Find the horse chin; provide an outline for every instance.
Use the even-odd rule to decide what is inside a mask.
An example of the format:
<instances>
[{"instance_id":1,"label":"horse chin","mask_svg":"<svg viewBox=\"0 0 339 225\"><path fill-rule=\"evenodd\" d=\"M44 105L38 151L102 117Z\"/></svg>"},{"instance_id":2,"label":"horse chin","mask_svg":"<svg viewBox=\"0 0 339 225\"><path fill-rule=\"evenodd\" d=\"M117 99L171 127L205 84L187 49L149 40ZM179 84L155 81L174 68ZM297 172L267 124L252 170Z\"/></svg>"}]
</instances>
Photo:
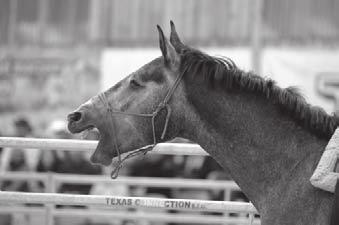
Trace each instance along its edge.
<instances>
[{"instance_id":1,"label":"horse chin","mask_svg":"<svg viewBox=\"0 0 339 225\"><path fill-rule=\"evenodd\" d=\"M110 165L112 163L112 159L117 156L118 156L117 152L115 150L115 146L112 140L110 133L106 132L105 133L105 129L101 129L99 126L98 129L100 134L100 138L97 146L96 149L90 158L90 161L94 164L100 164L106 166Z\"/></svg>"},{"instance_id":2,"label":"horse chin","mask_svg":"<svg viewBox=\"0 0 339 225\"><path fill-rule=\"evenodd\" d=\"M93 164L97 164L105 166L109 166L112 162L112 158L103 156L99 157L101 156L94 156L94 155L93 153L90 159L91 163Z\"/></svg>"}]
</instances>

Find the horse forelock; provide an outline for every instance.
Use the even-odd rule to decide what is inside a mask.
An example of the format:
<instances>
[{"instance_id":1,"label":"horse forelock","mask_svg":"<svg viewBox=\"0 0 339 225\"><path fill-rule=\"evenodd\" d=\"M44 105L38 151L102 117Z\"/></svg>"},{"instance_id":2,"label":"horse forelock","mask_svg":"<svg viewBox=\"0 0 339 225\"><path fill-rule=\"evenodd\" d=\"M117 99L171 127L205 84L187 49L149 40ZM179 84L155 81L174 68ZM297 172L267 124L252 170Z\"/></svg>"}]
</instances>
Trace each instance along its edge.
<instances>
[{"instance_id":1,"label":"horse forelock","mask_svg":"<svg viewBox=\"0 0 339 225\"><path fill-rule=\"evenodd\" d=\"M235 63L231 59L224 57L212 57L198 50L187 47L181 54L181 64L180 71L185 73L185 77L193 79L202 79L204 84L208 85L211 88L217 88L222 90L231 91L238 90L261 95L278 107L282 112L287 114L293 118L297 123L319 137L325 138L329 139L339 125L339 117L329 115L320 107L310 105L301 94L299 90L295 87L282 88L278 86L274 80L268 78L264 78L252 72L246 72L236 67Z\"/></svg>"}]
</instances>

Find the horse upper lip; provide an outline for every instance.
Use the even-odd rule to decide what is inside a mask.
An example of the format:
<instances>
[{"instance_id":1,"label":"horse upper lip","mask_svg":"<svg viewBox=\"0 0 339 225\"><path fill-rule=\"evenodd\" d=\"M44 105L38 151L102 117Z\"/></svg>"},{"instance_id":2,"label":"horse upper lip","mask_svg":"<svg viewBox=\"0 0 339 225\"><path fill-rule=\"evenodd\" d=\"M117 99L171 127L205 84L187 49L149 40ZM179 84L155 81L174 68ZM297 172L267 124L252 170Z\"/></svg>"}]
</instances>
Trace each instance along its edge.
<instances>
[{"instance_id":1,"label":"horse upper lip","mask_svg":"<svg viewBox=\"0 0 339 225\"><path fill-rule=\"evenodd\" d=\"M68 125L68 129L71 133L75 133L80 132L82 131L78 131L76 126L76 122L74 121L69 121Z\"/></svg>"},{"instance_id":2,"label":"horse upper lip","mask_svg":"<svg viewBox=\"0 0 339 225\"><path fill-rule=\"evenodd\" d=\"M79 133L85 130L92 128L96 127L95 126L91 124L84 124L80 123L83 121L70 121L68 124L68 130L72 133Z\"/></svg>"}]
</instances>

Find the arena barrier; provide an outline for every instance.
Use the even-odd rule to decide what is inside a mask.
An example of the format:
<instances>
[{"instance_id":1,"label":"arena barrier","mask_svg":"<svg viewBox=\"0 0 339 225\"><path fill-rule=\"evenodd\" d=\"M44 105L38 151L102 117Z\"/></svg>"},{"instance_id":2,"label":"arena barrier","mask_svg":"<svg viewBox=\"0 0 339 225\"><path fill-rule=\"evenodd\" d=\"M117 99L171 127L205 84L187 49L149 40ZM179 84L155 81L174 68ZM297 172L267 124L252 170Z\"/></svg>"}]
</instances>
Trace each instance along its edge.
<instances>
[{"instance_id":1,"label":"arena barrier","mask_svg":"<svg viewBox=\"0 0 339 225\"><path fill-rule=\"evenodd\" d=\"M260 222L258 220L254 220L254 216L257 212L254 206L250 203L221 201L192 200L186 199L173 199L134 197L102 196L90 195L77 195L49 193L34 193L8 192L0 191L0 202L13 203L31 203L46 205L45 211L38 209L33 209L33 213L41 213L45 212L46 218L46 224L54 224L54 218L60 216L78 216L101 215L99 211L89 211L89 215L86 211L67 210L63 211L54 207L55 204L66 205L75 205L107 207L130 209L158 209L167 210L205 212L219 212L224 213L228 212L239 213L248 213L249 217L247 221L241 221L235 218L223 217L217 218L213 216L190 215L186 217L187 222L204 223L231 223L242 224L247 223L251 224ZM86 151L95 149L97 142L93 141L67 140L42 139L26 138L8 138L0 137L0 147L19 148L32 148L48 150L55 150ZM198 145L186 144L175 144L169 143L167 144L159 144L153 152L157 154L194 155L207 155ZM166 217L156 216L150 217L146 211L144 215L134 214L134 219L143 218L147 220L156 221L181 222L186 220L179 220L184 216L166 214ZM104 212L101 216L109 217L122 218L126 219L131 218L131 213L124 214L121 212ZM2 207L2 212L6 212L6 207ZM37 174L36 179L43 178ZM27 211L22 206L22 212ZM139 180L141 184L147 182ZM74 177L68 177L68 179L74 179ZM133 181L124 180L127 183ZM18 213L21 207L17 207Z\"/></svg>"},{"instance_id":2,"label":"arena barrier","mask_svg":"<svg viewBox=\"0 0 339 225\"><path fill-rule=\"evenodd\" d=\"M5 137L0 137L0 147L19 148L32 148L44 150L53 150L76 151L94 151L99 141L80 140L68 139L51 139L29 138ZM206 156L208 155L199 145L195 144L169 143L160 143L151 151L148 153L155 154L183 155L201 155Z\"/></svg>"},{"instance_id":3,"label":"arena barrier","mask_svg":"<svg viewBox=\"0 0 339 225\"><path fill-rule=\"evenodd\" d=\"M180 213L174 214L159 212L155 213L150 211L145 212L143 211L135 211L132 213L129 211L119 211L91 209L76 209L72 208L64 209L59 209L57 208L53 210L53 217L56 218L74 217L81 218L92 218L97 216L101 218L110 219L133 220L140 220L156 222L176 223L201 224L227 224L238 225L242 224L246 225L250 222L248 218L236 218L219 216L211 215L205 215ZM21 207L19 206L15 207L0 207L0 214L6 214L11 213L14 211L17 213L23 213L30 214L36 216L43 216L46 214L46 210L41 207ZM260 220L258 219L253 220L253 224L260 224Z\"/></svg>"},{"instance_id":4,"label":"arena barrier","mask_svg":"<svg viewBox=\"0 0 339 225\"><path fill-rule=\"evenodd\" d=\"M224 190L228 191L235 190L240 190L238 186L235 182L231 181L215 180L193 179L174 178L134 177L126 177L122 176L117 178L113 180L109 177L104 175L94 175L72 174L47 173L25 172L13 172L9 171L5 173L0 173L0 180L8 180L15 181L20 180L41 181L45 182L52 181L53 183L64 184L62 183L73 184L97 184L99 183L124 184L132 186L155 187L160 188L191 188L196 189L219 190Z\"/></svg>"},{"instance_id":5,"label":"arena barrier","mask_svg":"<svg viewBox=\"0 0 339 225\"><path fill-rule=\"evenodd\" d=\"M241 212L252 213L258 213L252 204L239 202L219 201L196 200L180 199L149 198L143 197L128 197L112 196L90 195L77 195L67 194L45 193L36 193L10 192L4 191L0 193L0 199L2 202L43 204L76 205L80 205L87 206L85 205L100 206L110 206L116 208L147 208L158 209L175 210L196 211L219 212L230 212L237 213Z\"/></svg>"},{"instance_id":6,"label":"arena barrier","mask_svg":"<svg viewBox=\"0 0 339 225\"><path fill-rule=\"evenodd\" d=\"M160 214L144 215L141 218L139 214L134 215L134 219L148 219L166 222L181 222L186 221L189 223L208 223L212 222L219 223L232 223L241 224L248 223L253 224L253 214L257 212L253 205L249 203L198 200L178 199L149 198L141 197L127 197L109 196L87 195L56 194L50 193L30 193L8 192L0 192L0 201L9 203L23 203L73 205L94 206L100 206L111 207L115 209L120 208L131 209L129 208L140 209L157 209L170 210L210 212L230 212L237 213L244 212L250 214L250 221L222 217L193 215L189 216L177 215ZM111 217L118 216L118 218L127 219L131 219L131 212L119 213L112 214L107 212L101 213L98 210L90 211L66 209L53 209L53 215L56 216L100 216ZM44 213L39 209L33 209L33 213ZM17 212L20 212L20 208L17 208Z\"/></svg>"}]
</instances>

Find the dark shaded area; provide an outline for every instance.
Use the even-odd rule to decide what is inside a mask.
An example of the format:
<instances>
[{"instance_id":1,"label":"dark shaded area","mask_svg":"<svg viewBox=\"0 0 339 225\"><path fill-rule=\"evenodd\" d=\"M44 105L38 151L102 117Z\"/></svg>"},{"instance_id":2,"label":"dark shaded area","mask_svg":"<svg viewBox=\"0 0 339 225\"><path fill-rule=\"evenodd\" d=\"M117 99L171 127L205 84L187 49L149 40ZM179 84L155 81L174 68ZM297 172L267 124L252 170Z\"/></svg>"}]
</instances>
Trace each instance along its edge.
<instances>
[{"instance_id":1,"label":"dark shaded area","mask_svg":"<svg viewBox=\"0 0 339 225\"><path fill-rule=\"evenodd\" d=\"M335 198L334 203L332 208L331 219L330 225L338 225L339 223L339 182L337 181L335 192Z\"/></svg>"}]
</instances>

